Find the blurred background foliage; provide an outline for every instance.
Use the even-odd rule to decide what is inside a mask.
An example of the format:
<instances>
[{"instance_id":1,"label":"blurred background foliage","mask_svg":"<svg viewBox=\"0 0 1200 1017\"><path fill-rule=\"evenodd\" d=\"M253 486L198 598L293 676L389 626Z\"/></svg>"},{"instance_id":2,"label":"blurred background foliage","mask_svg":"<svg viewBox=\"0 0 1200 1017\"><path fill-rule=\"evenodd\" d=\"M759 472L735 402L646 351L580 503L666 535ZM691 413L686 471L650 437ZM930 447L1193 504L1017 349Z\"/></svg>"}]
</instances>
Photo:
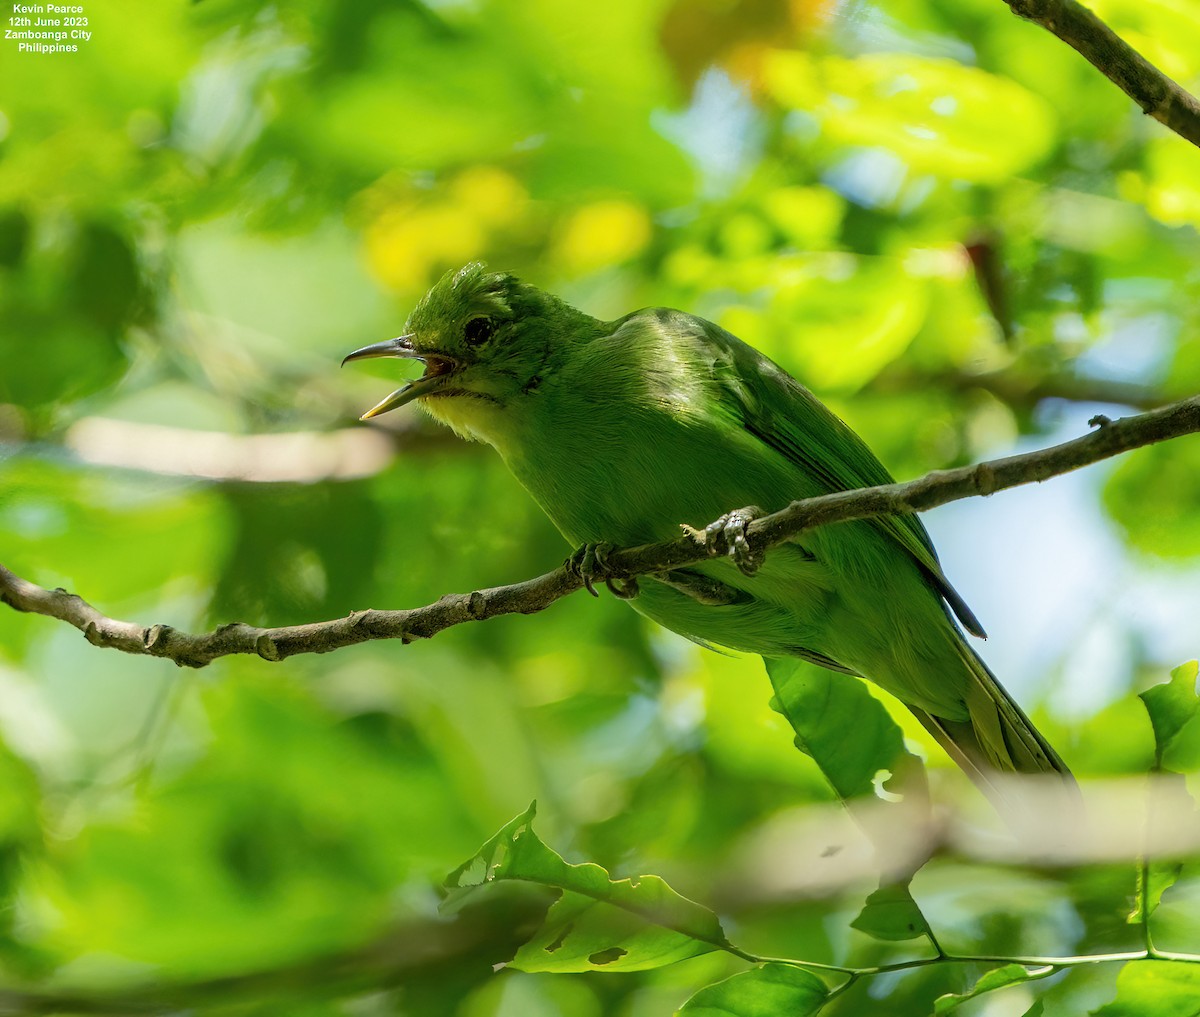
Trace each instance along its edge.
<instances>
[{"instance_id":1,"label":"blurred background foliage","mask_svg":"<svg viewBox=\"0 0 1200 1017\"><path fill-rule=\"evenodd\" d=\"M236 619L270 626L432 601L440 594L523 579L554 566L568 549L491 453L437 433L413 412L358 426L355 418L394 384L395 364L336 370L346 351L396 333L416 298L444 271L476 258L513 271L603 318L650 303L680 306L726 325L807 381L904 477L1082 433L1091 414L1155 405L1200 389L1200 152L1158 126L1063 44L994 0L619 0L591 8L556 0L302 0L294 2L87 3L95 39L76 54L4 54L0 100L0 548L5 565L39 583L77 590L111 615L196 629ZM871 885L827 892L783 878L806 860L778 855L775 895L740 896L734 876L799 808L832 796L776 714L758 660L709 654L649 626L612 598L573 598L540 615L459 627L424 645L364 645L318 659L220 661L198 674L93 648L67 626L0 611L0 966L3 982L64 990L202 980L180 1006L233 1013L648 1017L672 1012L694 989L743 965L710 955L655 972L558 976L491 971L505 957L501 934L440 966L394 930L437 919L436 881L536 797L542 837L574 860L595 859L621 875L658 871L684 894L719 907L743 944L764 953L867 964L896 954L848 927ZM1200 546L1200 445L1180 440L1058 482L929 516L949 571L994 635L987 656L1082 775L1139 772L1153 760L1150 728L1134 695L1195 650ZM947 946L991 954L1130 949L1131 868L1019 869L946 856L923 869L913 890ZM1200 86L1200 14L1192 0L1096 0L1095 10L1179 82ZM933 967L877 980L830 1011L926 1014L935 996L969 986L969 971ZM1082 1013L1111 999L1116 970L1101 967L1040 984L1045 1015ZM1163 906L1170 948L1200 950L1199 867L1190 862ZM963 782L908 719L899 718L947 797ZM276 971L236 1005L208 995L217 976ZM1018 987L961 1013L1024 1013L1031 990ZM518 926L534 901L501 899L495 928Z\"/></svg>"}]
</instances>

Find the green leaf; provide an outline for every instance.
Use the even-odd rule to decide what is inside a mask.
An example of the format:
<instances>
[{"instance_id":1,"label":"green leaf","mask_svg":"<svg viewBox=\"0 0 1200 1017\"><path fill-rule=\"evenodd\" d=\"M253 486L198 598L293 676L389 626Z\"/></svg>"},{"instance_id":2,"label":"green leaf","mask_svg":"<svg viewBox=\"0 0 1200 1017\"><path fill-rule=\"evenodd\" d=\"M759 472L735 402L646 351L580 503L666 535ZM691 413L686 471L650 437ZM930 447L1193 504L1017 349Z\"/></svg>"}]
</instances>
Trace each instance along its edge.
<instances>
[{"instance_id":1,"label":"green leaf","mask_svg":"<svg viewBox=\"0 0 1200 1017\"><path fill-rule=\"evenodd\" d=\"M992 969L979 978L971 989L964 993L945 994L936 1000L934 1006L934 1014L939 1015L950 1012L969 1000L988 992L1050 974L1055 968L1047 967L1032 969L1015 963Z\"/></svg>"},{"instance_id":2,"label":"green leaf","mask_svg":"<svg viewBox=\"0 0 1200 1017\"><path fill-rule=\"evenodd\" d=\"M911 768L916 759L905 747L901 731L880 702L871 695L860 680L813 666L792 658L764 658L776 696L772 704L789 722L796 733L796 746L814 760L839 797L844 800L873 793L876 776L882 771L900 772Z\"/></svg>"},{"instance_id":3,"label":"green leaf","mask_svg":"<svg viewBox=\"0 0 1200 1017\"><path fill-rule=\"evenodd\" d=\"M1122 460L1109 476L1104 489L1104 502L1109 514L1121 529L1128 544L1137 549L1165 559L1178 560L1200 556L1200 515L1194 511L1200 492L1200 442L1183 442L1156 445L1136 450Z\"/></svg>"},{"instance_id":4,"label":"green leaf","mask_svg":"<svg viewBox=\"0 0 1200 1017\"><path fill-rule=\"evenodd\" d=\"M1126 964L1117 977L1117 994L1114 1001L1092 1012L1093 1017L1196 1017L1200 1012L1200 966L1167 961L1137 961Z\"/></svg>"},{"instance_id":5,"label":"green leaf","mask_svg":"<svg viewBox=\"0 0 1200 1017\"><path fill-rule=\"evenodd\" d=\"M978 181L999 181L1043 157L1054 142L1054 117L1046 103L1013 80L950 60L904 53L873 53L850 58L799 51L777 51L769 55L764 66L766 89L777 101L812 115L830 140L846 145L887 148L917 172ZM1000 121L991 113L1003 108L1007 115Z\"/></svg>"},{"instance_id":6,"label":"green leaf","mask_svg":"<svg viewBox=\"0 0 1200 1017\"><path fill-rule=\"evenodd\" d=\"M18 208L11 207L0 210L0 267L13 268L19 265L27 249L31 231L30 219L26 212Z\"/></svg>"},{"instance_id":7,"label":"green leaf","mask_svg":"<svg viewBox=\"0 0 1200 1017\"><path fill-rule=\"evenodd\" d=\"M1155 768L1184 772L1200 765L1200 700L1196 692L1196 682L1200 666L1195 659L1172 669L1170 681L1155 686L1139 694L1151 720L1155 739Z\"/></svg>"},{"instance_id":8,"label":"green leaf","mask_svg":"<svg viewBox=\"0 0 1200 1017\"><path fill-rule=\"evenodd\" d=\"M509 966L528 972L631 971L661 967L713 950L716 946L662 926L632 911L576 893L564 892L560 900L551 908L541 929L517 953ZM658 877L641 877L638 886L652 892L661 891L673 893Z\"/></svg>"},{"instance_id":9,"label":"green leaf","mask_svg":"<svg viewBox=\"0 0 1200 1017\"><path fill-rule=\"evenodd\" d=\"M1127 918L1128 924L1143 924L1160 904L1163 894L1175 884L1182 871L1182 862L1160 862L1154 861L1143 867L1139 866L1137 872L1137 887L1134 906Z\"/></svg>"},{"instance_id":10,"label":"green leaf","mask_svg":"<svg viewBox=\"0 0 1200 1017\"><path fill-rule=\"evenodd\" d=\"M127 237L103 222L94 221L82 224L77 247L72 260L73 279L71 283L80 310L106 330L118 329L135 314L141 288L136 253Z\"/></svg>"},{"instance_id":11,"label":"green leaf","mask_svg":"<svg viewBox=\"0 0 1200 1017\"><path fill-rule=\"evenodd\" d=\"M828 997L828 988L815 974L797 967L781 964L766 964L705 987L692 996L677 1013L683 1017L777 1017L785 1014L789 1017L805 1017L816 1014Z\"/></svg>"},{"instance_id":12,"label":"green leaf","mask_svg":"<svg viewBox=\"0 0 1200 1017\"><path fill-rule=\"evenodd\" d=\"M1044 1004L1043 1000L1039 998L1032 1005L1021 1017L1043 1017L1044 1011Z\"/></svg>"},{"instance_id":13,"label":"green leaf","mask_svg":"<svg viewBox=\"0 0 1200 1017\"><path fill-rule=\"evenodd\" d=\"M907 881L881 887L869 895L861 912L851 923L852 927L879 940L888 941L903 941L931 935L931 930L925 917L913 899Z\"/></svg>"},{"instance_id":14,"label":"green leaf","mask_svg":"<svg viewBox=\"0 0 1200 1017\"><path fill-rule=\"evenodd\" d=\"M1194 659L1174 668L1169 681L1155 686L1141 693L1140 697L1149 715L1155 737L1155 769L1175 772L1157 778L1159 793L1178 800L1178 812L1174 806L1164 809L1161 804L1146 817L1148 842L1155 843L1157 822L1173 822L1184 812L1193 813L1194 806L1180 773L1200 765L1200 700L1196 692L1196 680L1200 668ZM1135 904L1126 919L1131 924L1144 924L1160 903L1163 895L1178 879L1183 865L1172 861L1151 861L1147 866L1139 866Z\"/></svg>"},{"instance_id":15,"label":"green leaf","mask_svg":"<svg viewBox=\"0 0 1200 1017\"><path fill-rule=\"evenodd\" d=\"M490 882L521 880L564 891L559 901L551 908L541 929L518 952L510 966L526 971L578 972L591 970L626 971L658 967L729 945L715 913L673 891L660 877L649 875L613 881L606 870L594 863L570 864L538 839L532 828L536 802L484 844L478 853L449 875L446 882L448 888L468 890Z\"/></svg>"}]
</instances>

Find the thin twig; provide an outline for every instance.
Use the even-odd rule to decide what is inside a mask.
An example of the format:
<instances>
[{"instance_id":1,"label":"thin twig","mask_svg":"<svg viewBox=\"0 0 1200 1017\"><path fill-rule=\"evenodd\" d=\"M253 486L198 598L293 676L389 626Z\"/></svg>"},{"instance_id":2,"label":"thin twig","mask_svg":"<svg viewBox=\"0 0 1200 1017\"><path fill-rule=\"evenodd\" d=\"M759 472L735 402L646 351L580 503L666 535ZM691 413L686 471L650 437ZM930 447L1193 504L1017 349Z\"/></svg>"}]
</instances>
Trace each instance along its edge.
<instances>
[{"instance_id":1,"label":"thin twig","mask_svg":"<svg viewBox=\"0 0 1200 1017\"><path fill-rule=\"evenodd\" d=\"M371 639L426 639L454 625L514 613L533 614L584 586L581 577L565 566L525 582L462 594L448 594L429 606L405 610L362 610L332 621L265 629L235 621L205 634L190 634L165 625L147 626L109 618L78 596L61 589L47 590L21 578L0 565L0 600L15 609L53 617L79 628L91 644L135 654L169 658L180 666L201 667L227 654L255 654L274 662L305 652L326 652ZM951 502L1057 476L1130 450L1200 431L1200 395L1159 409L1113 421L1097 416L1093 433L1050 448L947 471L937 471L908 482L834 493L791 503L782 510L755 520L746 531L752 558L808 529L849 520L920 512ZM606 558L606 574L620 581L707 561L709 553L693 529L679 539L611 552Z\"/></svg>"},{"instance_id":2,"label":"thin twig","mask_svg":"<svg viewBox=\"0 0 1200 1017\"><path fill-rule=\"evenodd\" d=\"M1014 13L1040 25L1071 46L1135 101L1143 111L1194 145L1200 148L1200 101L1143 57L1091 11L1074 0L1004 0Z\"/></svg>"}]
</instances>

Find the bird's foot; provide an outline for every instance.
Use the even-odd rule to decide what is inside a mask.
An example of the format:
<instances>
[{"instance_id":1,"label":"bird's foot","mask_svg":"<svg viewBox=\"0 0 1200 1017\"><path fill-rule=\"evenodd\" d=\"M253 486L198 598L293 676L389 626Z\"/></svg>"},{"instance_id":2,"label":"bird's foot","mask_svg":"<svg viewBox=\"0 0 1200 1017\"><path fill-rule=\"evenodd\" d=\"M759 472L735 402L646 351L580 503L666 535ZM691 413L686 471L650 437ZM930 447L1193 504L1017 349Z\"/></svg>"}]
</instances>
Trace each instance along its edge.
<instances>
[{"instance_id":1,"label":"bird's foot","mask_svg":"<svg viewBox=\"0 0 1200 1017\"><path fill-rule=\"evenodd\" d=\"M616 547L611 542L597 542L583 544L567 558L564 565L568 572L580 578L588 592L593 596L599 596L594 584L596 580L602 579L611 593L620 599L632 599L638 596L639 590L636 577L618 579L612 576L608 557Z\"/></svg>"},{"instance_id":2,"label":"bird's foot","mask_svg":"<svg viewBox=\"0 0 1200 1017\"><path fill-rule=\"evenodd\" d=\"M703 532L705 547L709 554L714 556L723 552L728 555L743 574L753 575L762 564L762 553L753 551L747 538L748 527L756 519L765 514L758 506L749 506L728 513L706 526Z\"/></svg>"}]
</instances>

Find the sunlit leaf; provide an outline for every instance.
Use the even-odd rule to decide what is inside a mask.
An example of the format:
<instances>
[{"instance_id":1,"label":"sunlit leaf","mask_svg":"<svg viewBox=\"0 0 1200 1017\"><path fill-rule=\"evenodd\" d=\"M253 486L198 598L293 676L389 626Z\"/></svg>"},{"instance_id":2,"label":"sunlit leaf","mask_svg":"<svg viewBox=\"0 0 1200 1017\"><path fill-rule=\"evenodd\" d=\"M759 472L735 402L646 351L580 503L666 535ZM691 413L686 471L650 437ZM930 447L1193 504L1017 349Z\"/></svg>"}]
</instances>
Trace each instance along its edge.
<instances>
[{"instance_id":1,"label":"sunlit leaf","mask_svg":"<svg viewBox=\"0 0 1200 1017\"><path fill-rule=\"evenodd\" d=\"M707 276L708 284L744 293L747 299L727 302L709 312L717 322L772 357L800 378L823 391L859 389L902 355L917 335L929 309L930 289L928 280L908 271L904 262L895 258L858 258L841 252L783 256L761 254L713 267ZM765 286L769 286L769 299L761 300Z\"/></svg>"},{"instance_id":2,"label":"sunlit leaf","mask_svg":"<svg viewBox=\"0 0 1200 1017\"><path fill-rule=\"evenodd\" d=\"M1170 226L1200 225L1200 187L1197 183L1197 172L1200 167L1200 154L1194 146L1170 144L1173 139L1164 137L1151 142L1148 148L1145 186L1138 191L1148 210L1158 219Z\"/></svg>"},{"instance_id":3,"label":"sunlit leaf","mask_svg":"<svg viewBox=\"0 0 1200 1017\"><path fill-rule=\"evenodd\" d=\"M716 949L711 945L655 923L668 920L664 917L648 919L638 914L582 894L566 892L550 909L543 925L536 935L520 948L510 963L512 967L529 972L630 971L644 970L668 965ZM656 888L645 882L654 877L642 877L633 885L646 888L646 898L656 895Z\"/></svg>"},{"instance_id":4,"label":"sunlit leaf","mask_svg":"<svg viewBox=\"0 0 1200 1017\"><path fill-rule=\"evenodd\" d=\"M1093 1017L1191 1017L1200 1012L1200 966L1162 961L1134 961L1126 964L1117 977L1117 995L1113 1002L1092 1011Z\"/></svg>"},{"instance_id":5,"label":"sunlit leaf","mask_svg":"<svg viewBox=\"0 0 1200 1017\"><path fill-rule=\"evenodd\" d=\"M844 203L837 193L827 188L788 186L769 191L763 198L764 210L771 222L802 249L820 249L828 247L835 236L844 212Z\"/></svg>"},{"instance_id":6,"label":"sunlit leaf","mask_svg":"<svg viewBox=\"0 0 1200 1017\"><path fill-rule=\"evenodd\" d=\"M818 1012L830 993L828 987L813 973L794 966L779 964L766 964L703 988L690 998L677 1013L683 1017L808 1017Z\"/></svg>"},{"instance_id":7,"label":"sunlit leaf","mask_svg":"<svg viewBox=\"0 0 1200 1017\"><path fill-rule=\"evenodd\" d=\"M829 138L848 145L882 147L896 154L916 172L980 181L997 181L1038 161L1053 143L1053 115L1036 95L1009 79L949 60L905 53L872 53L849 58L782 50L767 60L765 77L768 89L779 102L813 115ZM993 115L1003 108L1004 118Z\"/></svg>"},{"instance_id":8,"label":"sunlit leaf","mask_svg":"<svg viewBox=\"0 0 1200 1017\"><path fill-rule=\"evenodd\" d=\"M614 881L603 868L592 863L569 864L549 848L532 831L534 805L506 825L471 858L447 877L446 886L451 889L469 889L495 881L522 880L565 892L547 916L545 924L517 954L511 965L527 971L639 970L661 966L729 945L715 913L675 893L660 877L649 875Z\"/></svg>"},{"instance_id":9,"label":"sunlit leaf","mask_svg":"<svg viewBox=\"0 0 1200 1017\"><path fill-rule=\"evenodd\" d=\"M1192 76L1196 69L1196 54L1200 49L1200 23L1189 0L1095 0L1090 6L1154 65L1178 80Z\"/></svg>"}]
</instances>

